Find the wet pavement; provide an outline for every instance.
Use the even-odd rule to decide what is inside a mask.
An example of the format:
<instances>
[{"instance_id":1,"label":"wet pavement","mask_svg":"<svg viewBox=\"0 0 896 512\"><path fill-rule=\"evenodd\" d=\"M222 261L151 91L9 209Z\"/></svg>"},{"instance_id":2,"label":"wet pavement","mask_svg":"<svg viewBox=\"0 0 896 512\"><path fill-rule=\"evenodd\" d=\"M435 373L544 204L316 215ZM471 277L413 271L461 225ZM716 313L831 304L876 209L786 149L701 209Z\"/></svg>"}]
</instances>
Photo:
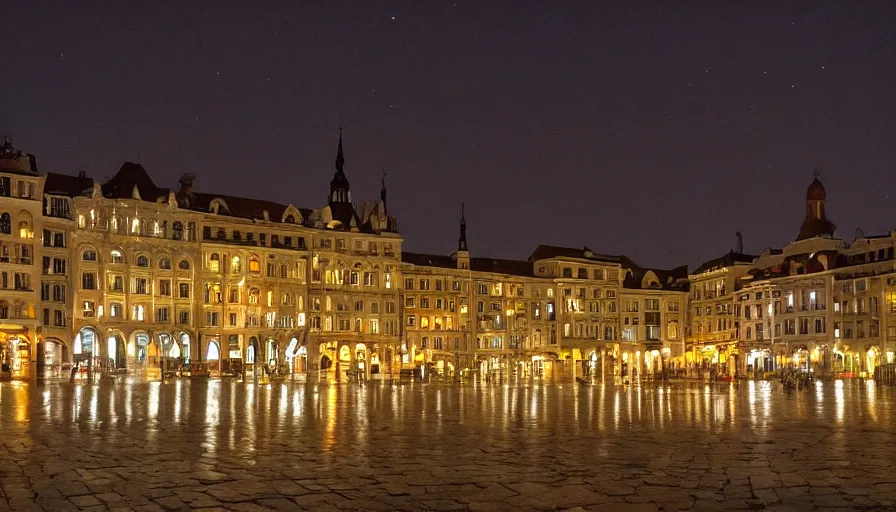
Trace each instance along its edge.
<instances>
[{"instance_id":1,"label":"wet pavement","mask_svg":"<svg viewBox=\"0 0 896 512\"><path fill-rule=\"evenodd\" d=\"M713 386L681 384L639 387L534 385L474 387L372 384L312 387L299 384L253 385L239 382L178 380L174 382L104 382L97 385L0 383L0 510L305 510L739 510L896 510L896 473L891 468L896 455L895 390L857 381L818 384L803 392L786 392L773 383L747 383Z\"/></svg>"}]
</instances>

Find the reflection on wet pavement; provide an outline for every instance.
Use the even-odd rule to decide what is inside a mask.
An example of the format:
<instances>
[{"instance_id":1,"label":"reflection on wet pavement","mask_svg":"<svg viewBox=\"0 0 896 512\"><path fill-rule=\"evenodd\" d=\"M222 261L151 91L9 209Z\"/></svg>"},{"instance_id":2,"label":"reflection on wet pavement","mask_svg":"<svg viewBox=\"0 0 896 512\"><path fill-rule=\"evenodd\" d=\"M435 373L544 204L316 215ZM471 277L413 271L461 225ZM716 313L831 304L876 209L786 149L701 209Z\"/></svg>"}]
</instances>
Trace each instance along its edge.
<instances>
[{"instance_id":1,"label":"reflection on wet pavement","mask_svg":"<svg viewBox=\"0 0 896 512\"><path fill-rule=\"evenodd\" d=\"M169 510L220 507L224 509L391 510L545 510L578 507L596 510L726 510L747 509L810 510L827 507L888 510L896 509L896 479L889 468L896 452L893 422L895 391L859 381L819 383L804 393L784 392L776 383L750 382L719 386L678 384L664 387L548 386L443 387L414 385L312 386L285 384L257 386L240 382L179 380L172 382L103 382L97 385L0 383L0 480L3 500L14 510L74 510L78 509Z\"/></svg>"}]
</instances>

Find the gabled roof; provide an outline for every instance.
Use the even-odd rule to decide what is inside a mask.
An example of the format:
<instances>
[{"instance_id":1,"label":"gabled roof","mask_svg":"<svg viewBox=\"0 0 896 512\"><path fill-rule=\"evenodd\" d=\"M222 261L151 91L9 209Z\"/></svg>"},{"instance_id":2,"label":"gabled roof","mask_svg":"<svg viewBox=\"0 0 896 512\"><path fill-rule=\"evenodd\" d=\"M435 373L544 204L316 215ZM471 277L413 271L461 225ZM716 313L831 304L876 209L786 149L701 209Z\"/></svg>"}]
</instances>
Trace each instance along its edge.
<instances>
[{"instance_id":1,"label":"gabled roof","mask_svg":"<svg viewBox=\"0 0 896 512\"><path fill-rule=\"evenodd\" d=\"M734 252L733 250L720 257L706 261L696 268L693 273L698 274L708 271L735 265L738 264L748 264L753 262L757 257L757 256Z\"/></svg>"},{"instance_id":2,"label":"gabled roof","mask_svg":"<svg viewBox=\"0 0 896 512\"><path fill-rule=\"evenodd\" d=\"M596 254L591 250L587 246L581 249L558 246L546 245L539 245L529 257L529 261L534 261L557 258L569 258L587 260L592 260L598 262L602 262L619 263L621 259L617 256L613 256Z\"/></svg>"},{"instance_id":3,"label":"gabled roof","mask_svg":"<svg viewBox=\"0 0 896 512\"><path fill-rule=\"evenodd\" d=\"M134 187L136 187L142 200L151 202L155 202L160 198L167 197L169 193L169 189L161 188L157 187L141 164L130 162L125 162L116 174L108 181L102 185L102 192L105 197L110 198L132 198Z\"/></svg>"},{"instance_id":4,"label":"gabled roof","mask_svg":"<svg viewBox=\"0 0 896 512\"><path fill-rule=\"evenodd\" d=\"M82 195L89 193L93 186L94 180L83 175L68 175L49 172L47 173L44 185L44 194L61 195L71 197Z\"/></svg>"}]
</instances>

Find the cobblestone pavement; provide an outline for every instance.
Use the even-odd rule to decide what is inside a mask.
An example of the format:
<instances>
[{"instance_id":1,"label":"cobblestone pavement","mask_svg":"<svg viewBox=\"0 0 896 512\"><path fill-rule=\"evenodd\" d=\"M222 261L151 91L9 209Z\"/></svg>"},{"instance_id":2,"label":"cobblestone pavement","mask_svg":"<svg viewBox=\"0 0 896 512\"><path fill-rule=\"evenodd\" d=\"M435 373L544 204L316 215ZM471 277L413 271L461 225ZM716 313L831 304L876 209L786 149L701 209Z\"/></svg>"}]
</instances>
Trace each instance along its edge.
<instances>
[{"instance_id":1,"label":"cobblestone pavement","mask_svg":"<svg viewBox=\"0 0 896 512\"><path fill-rule=\"evenodd\" d=\"M664 387L513 386L467 387L374 384L362 386L253 385L226 381L166 383L36 384L0 383L0 510L222 510L622 510L896 510L894 391L861 382L826 383L803 393L788 393L771 383L745 383L714 387L680 384Z\"/></svg>"}]
</instances>

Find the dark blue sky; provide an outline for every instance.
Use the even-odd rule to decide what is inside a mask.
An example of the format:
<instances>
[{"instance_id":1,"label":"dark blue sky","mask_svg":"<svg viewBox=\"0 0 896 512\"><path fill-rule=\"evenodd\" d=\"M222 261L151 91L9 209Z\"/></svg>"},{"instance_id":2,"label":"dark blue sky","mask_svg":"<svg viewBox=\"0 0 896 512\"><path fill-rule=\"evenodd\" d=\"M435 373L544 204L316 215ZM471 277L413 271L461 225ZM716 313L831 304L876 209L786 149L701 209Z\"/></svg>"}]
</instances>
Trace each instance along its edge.
<instances>
[{"instance_id":1,"label":"dark blue sky","mask_svg":"<svg viewBox=\"0 0 896 512\"><path fill-rule=\"evenodd\" d=\"M604 7L575 2L254 2L223 2L145 2L142 8L119 2L16 2L3 8L5 73L0 128L48 170L70 173L83 168L96 179L112 175L125 159L142 163L162 186L175 187L180 173L197 172L201 191L258 196L309 208L323 205L331 176L340 116L345 129L346 171L356 200L377 197L381 167L388 171L390 212L398 216L407 250L449 253L455 249L460 201L466 201L471 252L481 256L525 258L538 243L589 247L603 253L624 253L645 265L697 264L733 248L736 230L743 232L747 252L784 244L795 238L803 215L805 190L817 165L828 192L828 212L842 237L851 241L857 226L869 233L893 229L896 85L896 5L892 2L609 2Z\"/></svg>"}]
</instances>

